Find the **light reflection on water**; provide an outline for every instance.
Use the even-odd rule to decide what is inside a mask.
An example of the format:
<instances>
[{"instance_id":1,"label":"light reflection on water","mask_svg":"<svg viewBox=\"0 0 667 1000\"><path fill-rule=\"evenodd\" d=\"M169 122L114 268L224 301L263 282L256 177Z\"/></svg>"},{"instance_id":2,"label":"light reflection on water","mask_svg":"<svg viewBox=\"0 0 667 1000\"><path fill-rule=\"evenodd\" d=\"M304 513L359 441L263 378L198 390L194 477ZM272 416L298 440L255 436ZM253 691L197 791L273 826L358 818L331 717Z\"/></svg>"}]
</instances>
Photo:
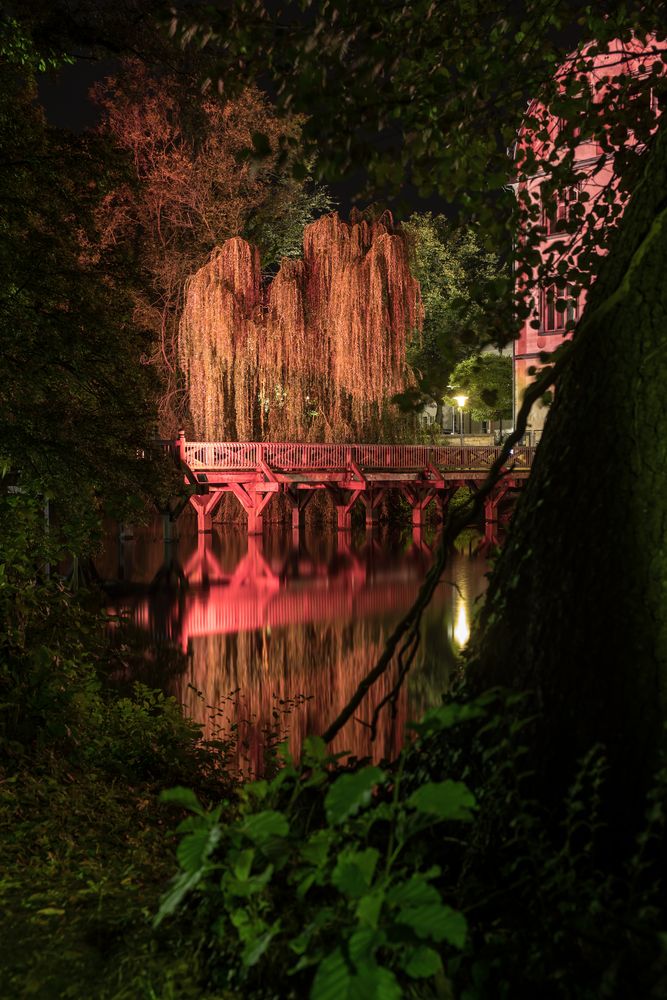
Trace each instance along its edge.
<instances>
[{"instance_id":1,"label":"light reflection on water","mask_svg":"<svg viewBox=\"0 0 667 1000\"><path fill-rule=\"evenodd\" d=\"M237 764L245 770L261 771L265 727L276 721L288 734L291 751L298 756L305 734L322 732L348 701L363 676L375 664L394 626L414 602L433 555L428 545L365 538L356 546L335 534L307 533L296 547L290 534L277 531L255 539L237 530L218 530L211 536L184 535L179 542L165 547L157 524L120 543L111 535L97 567L105 579L124 579L127 590L113 601L113 609L122 610L145 638L147 654L158 663L152 679L178 698L209 738L231 724L240 724ZM423 620L420 645L407 681L398 698L395 719L384 709L374 745L370 742L368 724L379 701L390 691L395 680L395 666L379 680L361 705L355 720L337 737L331 749L379 758L395 756L402 745L405 723L438 702L455 668L456 652L467 643L475 603L486 587L487 562L481 557L453 552ZM161 678L160 665L168 649L181 651L179 670ZM309 698L284 715L290 699Z\"/></svg>"}]
</instances>

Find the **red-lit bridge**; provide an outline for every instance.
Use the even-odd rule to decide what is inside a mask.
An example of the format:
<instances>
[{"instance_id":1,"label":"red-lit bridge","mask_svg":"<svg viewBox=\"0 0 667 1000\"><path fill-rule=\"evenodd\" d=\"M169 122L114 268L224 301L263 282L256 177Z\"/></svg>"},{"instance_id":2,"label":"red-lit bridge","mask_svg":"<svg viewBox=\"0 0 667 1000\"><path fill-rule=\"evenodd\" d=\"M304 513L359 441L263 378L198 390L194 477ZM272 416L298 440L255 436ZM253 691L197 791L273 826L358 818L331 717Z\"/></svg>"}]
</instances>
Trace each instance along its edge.
<instances>
[{"instance_id":1,"label":"red-lit bridge","mask_svg":"<svg viewBox=\"0 0 667 1000\"><path fill-rule=\"evenodd\" d=\"M455 491L463 485L475 489L485 480L489 469L500 453L500 448L491 446L353 445L296 443L214 442L188 442L182 432L174 445L186 482L197 490L189 499L197 513L199 532L210 531L214 514L225 492L232 492L247 512L249 534L262 532L262 515L275 494L282 493L292 505L294 527L299 528L306 507L316 490L327 490L336 506L338 530L351 530L351 510L358 501L364 504L368 528L376 522L380 504L388 490L398 490L412 507L412 526L421 528L426 510L433 501L439 503L443 509ZM514 450L511 467L485 503L486 522L496 521L498 506L508 492L520 489L529 474L535 448L521 447Z\"/></svg>"}]
</instances>

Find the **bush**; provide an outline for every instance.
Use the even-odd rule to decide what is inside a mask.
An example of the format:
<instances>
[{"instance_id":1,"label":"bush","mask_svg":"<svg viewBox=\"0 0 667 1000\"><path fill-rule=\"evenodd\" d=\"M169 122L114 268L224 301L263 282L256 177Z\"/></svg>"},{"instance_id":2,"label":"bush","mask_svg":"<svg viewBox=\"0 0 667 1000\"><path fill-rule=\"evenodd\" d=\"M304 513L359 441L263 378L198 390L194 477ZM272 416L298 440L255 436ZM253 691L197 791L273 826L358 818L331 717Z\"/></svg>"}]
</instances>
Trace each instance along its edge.
<instances>
[{"instance_id":1,"label":"bush","mask_svg":"<svg viewBox=\"0 0 667 1000\"><path fill-rule=\"evenodd\" d=\"M392 768L341 769L316 737L308 741L301 769L288 758L276 778L247 785L231 820L228 803L207 810L187 788L172 789L162 799L191 813L177 829L182 838L177 853L180 870L162 901L155 923L175 913L200 945L205 983L212 989L235 988L249 996L335 1000L347 997L460 997L464 1000L490 1000L497 997L594 998L657 997L667 978L664 942L665 914L657 848L664 844L666 773L658 776L645 823L634 848L623 858L611 854L602 811L607 768L600 748L594 748L581 765L559 816L551 815L529 794L531 769L522 735L534 720L525 716L526 700L493 692L475 702L432 709L415 727L419 737Z\"/></svg>"}]
</instances>

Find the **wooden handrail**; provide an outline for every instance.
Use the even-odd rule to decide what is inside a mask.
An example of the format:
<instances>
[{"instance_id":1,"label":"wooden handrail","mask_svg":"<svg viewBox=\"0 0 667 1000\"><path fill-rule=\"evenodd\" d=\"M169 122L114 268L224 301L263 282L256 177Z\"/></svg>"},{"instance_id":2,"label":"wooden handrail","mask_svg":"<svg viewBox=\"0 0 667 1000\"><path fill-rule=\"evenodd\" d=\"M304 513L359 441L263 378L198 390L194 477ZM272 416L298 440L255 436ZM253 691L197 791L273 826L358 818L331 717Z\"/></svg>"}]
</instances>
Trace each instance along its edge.
<instances>
[{"instance_id":1,"label":"wooden handrail","mask_svg":"<svg viewBox=\"0 0 667 1000\"><path fill-rule=\"evenodd\" d=\"M191 469L240 471L259 468L264 464L275 471L321 471L346 469L355 465L364 470L403 470L426 469L430 466L441 471L488 470L500 453L500 446L460 445L408 445L304 443L292 442L230 442L188 441L181 435L175 445L179 452L179 456ZM513 463L517 471L531 468L535 450L533 446L514 448Z\"/></svg>"}]
</instances>

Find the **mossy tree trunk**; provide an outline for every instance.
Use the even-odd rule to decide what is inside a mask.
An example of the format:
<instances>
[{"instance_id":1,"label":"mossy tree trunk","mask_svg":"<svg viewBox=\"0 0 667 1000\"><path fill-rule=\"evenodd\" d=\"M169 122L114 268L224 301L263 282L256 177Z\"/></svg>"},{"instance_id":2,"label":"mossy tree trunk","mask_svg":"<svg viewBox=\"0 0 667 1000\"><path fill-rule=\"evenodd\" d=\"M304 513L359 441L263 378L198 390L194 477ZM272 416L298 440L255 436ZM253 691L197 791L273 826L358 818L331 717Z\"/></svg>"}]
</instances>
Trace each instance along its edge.
<instances>
[{"instance_id":1,"label":"mossy tree trunk","mask_svg":"<svg viewBox=\"0 0 667 1000\"><path fill-rule=\"evenodd\" d=\"M664 128L646 158L645 172L593 288L560 381L529 482L519 502L508 539L491 580L469 666L475 688L499 684L534 692L541 710L535 750L548 786L557 794L571 775L573 763L597 741L606 745L618 791L641 789L655 765L665 716L667 680L667 138Z\"/></svg>"}]
</instances>

